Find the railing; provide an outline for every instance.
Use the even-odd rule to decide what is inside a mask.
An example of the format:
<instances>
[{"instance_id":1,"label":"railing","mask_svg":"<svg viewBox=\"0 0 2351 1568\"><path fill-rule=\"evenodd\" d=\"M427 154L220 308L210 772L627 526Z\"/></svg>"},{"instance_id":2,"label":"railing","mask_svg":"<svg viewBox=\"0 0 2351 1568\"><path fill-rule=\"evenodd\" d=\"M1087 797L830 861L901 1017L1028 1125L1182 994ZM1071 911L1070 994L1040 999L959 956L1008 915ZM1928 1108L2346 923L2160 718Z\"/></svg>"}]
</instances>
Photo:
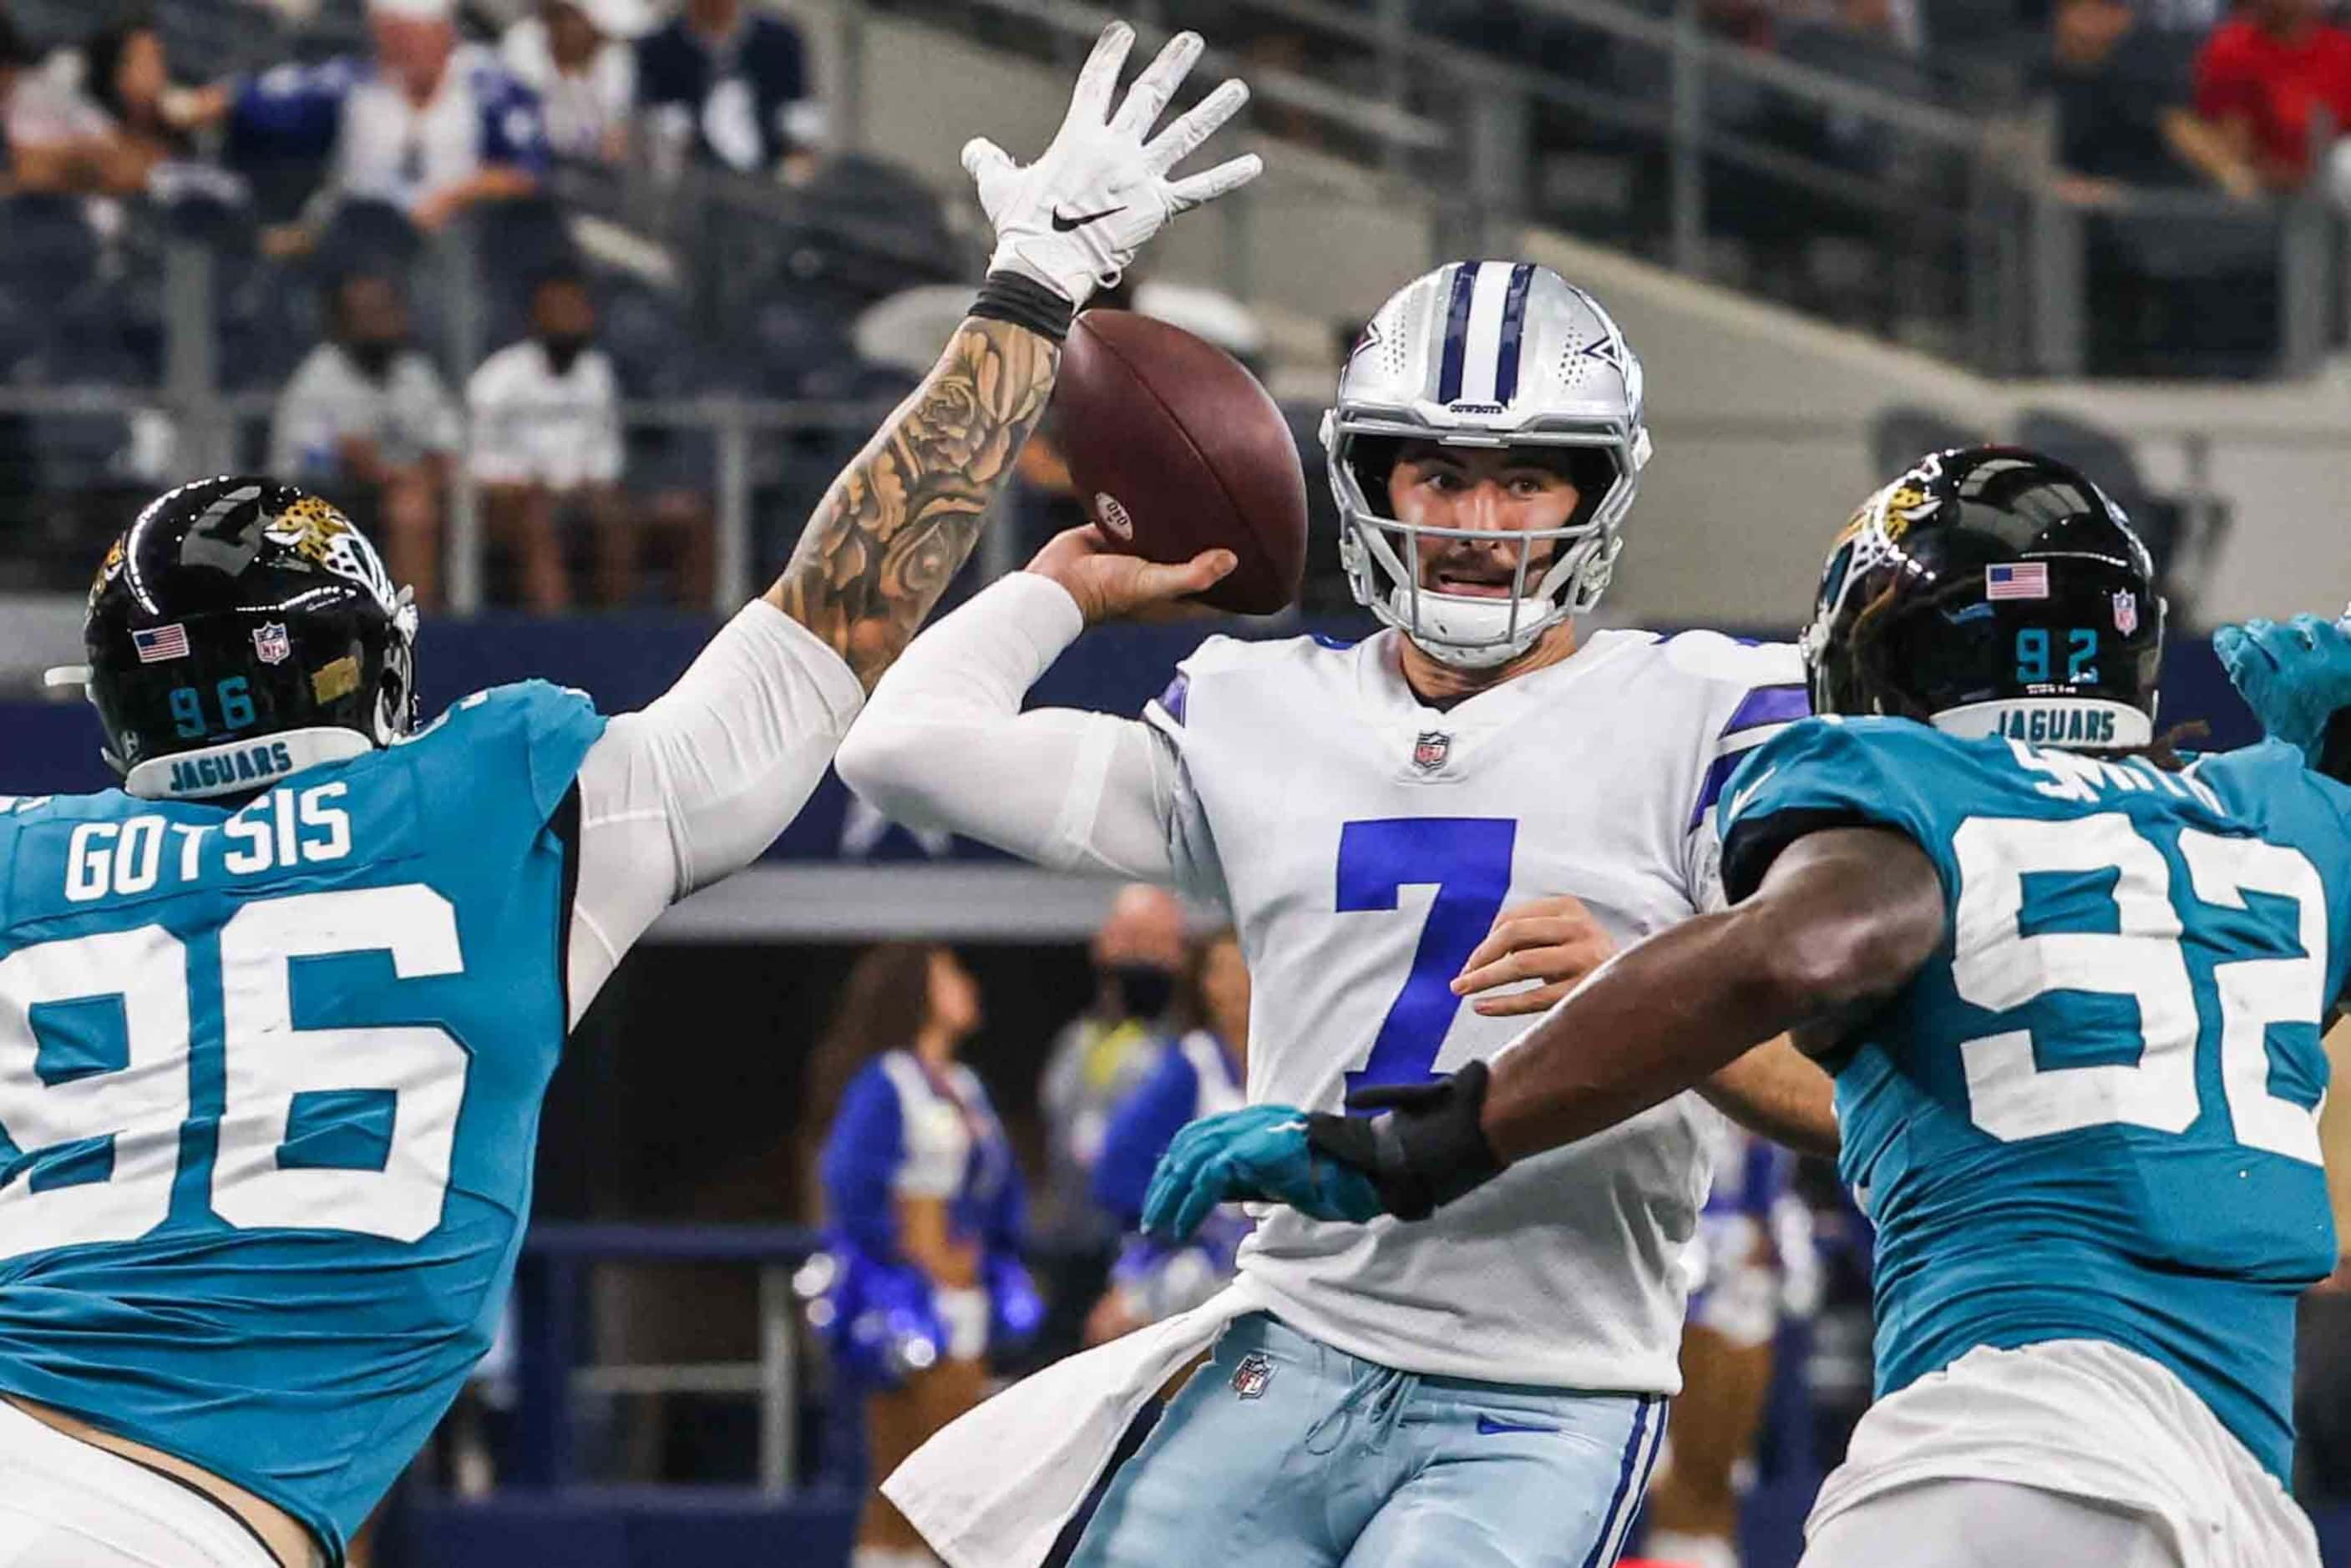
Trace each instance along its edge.
<instances>
[{"instance_id":1,"label":"railing","mask_svg":"<svg viewBox=\"0 0 2351 1568\"><path fill-rule=\"evenodd\" d=\"M522 1485L558 1488L580 1479L575 1407L585 1401L645 1394L703 1393L744 1395L757 1399L758 1412L757 1485L766 1495L782 1496L799 1480L797 1428L801 1383L797 1300L790 1282L793 1272L822 1245L815 1232L789 1227L674 1227L541 1223L531 1226L517 1269L515 1329L519 1397L512 1480ZM752 1362L586 1363L581 1319L589 1272L601 1264L716 1263L758 1271L758 1356Z\"/></svg>"}]
</instances>

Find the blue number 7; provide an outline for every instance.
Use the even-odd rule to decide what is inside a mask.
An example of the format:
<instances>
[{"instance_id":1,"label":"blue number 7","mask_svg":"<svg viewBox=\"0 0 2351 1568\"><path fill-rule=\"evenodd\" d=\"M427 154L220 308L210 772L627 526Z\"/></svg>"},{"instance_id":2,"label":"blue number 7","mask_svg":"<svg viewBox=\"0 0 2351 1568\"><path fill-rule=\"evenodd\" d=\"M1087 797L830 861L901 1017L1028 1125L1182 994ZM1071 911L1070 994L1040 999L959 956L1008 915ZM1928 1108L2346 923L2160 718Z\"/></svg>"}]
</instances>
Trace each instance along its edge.
<instances>
[{"instance_id":1,"label":"blue number 7","mask_svg":"<svg viewBox=\"0 0 2351 1568\"><path fill-rule=\"evenodd\" d=\"M1394 818L1344 824L1338 857L1335 907L1340 911L1395 910L1403 886L1433 884L1437 887L1407 977L1382 1024L1364 1068L1345 1075L1348 1093L1368 1085L1423 1083L1433 1077L1434 1061L1461 1004L1449 984L1492 925L1510 886L1516 823L1509 819Z\"/></svg>"}]
</instances>

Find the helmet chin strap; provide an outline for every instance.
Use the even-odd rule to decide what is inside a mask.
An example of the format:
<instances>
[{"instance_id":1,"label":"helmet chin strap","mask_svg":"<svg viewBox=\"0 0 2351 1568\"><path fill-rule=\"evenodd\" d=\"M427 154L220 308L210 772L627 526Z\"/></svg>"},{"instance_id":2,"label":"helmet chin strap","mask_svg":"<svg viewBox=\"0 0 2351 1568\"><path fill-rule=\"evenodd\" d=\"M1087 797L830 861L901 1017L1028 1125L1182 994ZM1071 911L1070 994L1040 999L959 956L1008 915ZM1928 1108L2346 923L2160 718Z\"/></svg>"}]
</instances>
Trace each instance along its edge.
<instances>
[{"instance_id":1,"label":"helmet chin strap","mask_svg":"<svg viewBox=\"0 0 2351 1568\"><path fill-rule=\"evenodd\" d=\"M1430 659L1455 669L1487 670L1503 665L1530 649L1555 620L1540 617L1528 618L1517 635L1506 635L1511 601L1484 601L1421 591L1417 596L1421 614L1416 621L1413 614L1415 596L1410 587L1401 587L1391 596L1391 609L1396 623L1413 644ZM1474 622L1489 618L1495 622L1490 639L1482 636L1473 642L1452 642L1439 639L1437 629L1469 630L1463 621ZM1439 607L1434 616L1429 612L1432 601Z\"/></svg>"}]
</instances>

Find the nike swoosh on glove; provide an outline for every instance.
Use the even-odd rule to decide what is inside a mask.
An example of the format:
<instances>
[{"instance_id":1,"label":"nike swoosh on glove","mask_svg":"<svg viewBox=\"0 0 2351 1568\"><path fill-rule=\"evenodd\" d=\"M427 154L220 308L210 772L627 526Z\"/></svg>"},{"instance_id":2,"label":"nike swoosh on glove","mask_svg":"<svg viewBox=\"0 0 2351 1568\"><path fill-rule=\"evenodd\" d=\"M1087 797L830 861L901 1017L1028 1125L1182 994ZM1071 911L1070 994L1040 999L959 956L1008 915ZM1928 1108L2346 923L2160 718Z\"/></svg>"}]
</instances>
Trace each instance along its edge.
<instances>
[{"instance_id":1,"label":"nike swoosh on glove","mask_svg":"<svg viewBox=\"0 0 2351 1568\"><path fill-rule=\"evenodd\" d=\"M1308 1144L1306 1115L1293 1106L1257 1106L1194 1121L1179 1132L1155 1170L1144 1211L1144 1229L1155 1236L1176 1241L1187 1241L1215 1209L1228 1201L1274 1201L1287 1204L1313 1218L1362 1222L1384 1212L1377 1193L1364 1174L1322 1156Z\"/></svg>"},{"instance_id":2,"label":"nike swoosh on glove","mask_svg":"<svg viewBox=\"0 0 2351 1568\"><path fill-rule=\"evenodd\" d=\"M2328 722L2338 711L2351 705L2351 638L2341 622L2333 623L2304 614L2282 624L2258 618L2217 630L2212 644L2231 682L2251 707L2267 735L2297 747L2312 768L2320 769Z\"/></svg>"},{"instance_id":3,"label":"nike swoosh on glove","mask_svg":"<svg viewBox=\"0 0 2351 1568\"><path fill-rule=\"evenodd\" d=\"M1260 173L1263 163L1255 154L1236 158L1196 175L1171 182L1168 174L1248 101L1248 88L1238 79L1228 80L1147 143L1146 135L1205 47L1197 33L1179 32L1134 82L1114 115L1110 111L1120 71L1135 36L1128 25L1117 21L1105 28L1081 71L1065 119L1047 151L1035 163L1024 166L987 139L973 139L961 156L998 239L989 269L1019 272L1081 306L1095 288L1114 285L1138 252L1173 216L1235 190Z\"/></svg>"}]
</instances>

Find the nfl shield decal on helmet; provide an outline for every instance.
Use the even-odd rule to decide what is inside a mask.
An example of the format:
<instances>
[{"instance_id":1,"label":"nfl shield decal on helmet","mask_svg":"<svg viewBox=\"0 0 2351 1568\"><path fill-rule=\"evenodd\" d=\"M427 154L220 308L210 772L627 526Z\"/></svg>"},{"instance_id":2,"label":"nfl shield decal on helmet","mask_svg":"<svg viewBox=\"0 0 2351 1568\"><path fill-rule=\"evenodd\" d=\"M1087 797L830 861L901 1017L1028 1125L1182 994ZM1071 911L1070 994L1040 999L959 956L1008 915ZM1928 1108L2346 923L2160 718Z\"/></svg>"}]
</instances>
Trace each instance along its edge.
<instances>
[{"instance_id":1,"label":"nfl shield decal on helmet","mask_svg":"<svg viewBox=\"0 0 2351 1568\"><path fill-rule=\"evenodd\" d=\"M1423 732L1416 738L1413 753L1413 762L1416 768L1425 773L1434 773L1444 767L1449 756L1450 736L1443 732Z\"/></svg>"},{"instance_id":2,"label":"nfl shield decal on helmet","mask_svg":"<svg viewBox=\"0 0 2351 1568\"><path fill-rule=\"evenodd\" d=\"M263 663L274 666L283 662L291 656L290 638L286 624L272 622L255 628L251 635L256 656Z\"/></svg>"},{"instance_id":3,"label":"nfl shield decal on helmet","mask_svg":"<svg viewBox=\"0 0 2351 1568\"><path fill-rule=\"evenodd\" d=\"M2137 606L2135 593L2128 589L2115 590L2112 597L2113 620L2116 631L2120 635L2126 637L2134 633L2139 623Z\"/></svg>"},{"instance_id":4,"label":"nfl shield decal on helmet","mask_svg":"<svg viewBox=\"0 0 2351 1568\"><path fill-rule=\"evenodd\" d=\"M1261 1352L1249 1352L1238 1365L1231 1379L1231 1386L1241 1399L1256 1399L1261 1397L1272 1376L1273 1366L1269 1357Z\"/></svg>"}]
</instances>

